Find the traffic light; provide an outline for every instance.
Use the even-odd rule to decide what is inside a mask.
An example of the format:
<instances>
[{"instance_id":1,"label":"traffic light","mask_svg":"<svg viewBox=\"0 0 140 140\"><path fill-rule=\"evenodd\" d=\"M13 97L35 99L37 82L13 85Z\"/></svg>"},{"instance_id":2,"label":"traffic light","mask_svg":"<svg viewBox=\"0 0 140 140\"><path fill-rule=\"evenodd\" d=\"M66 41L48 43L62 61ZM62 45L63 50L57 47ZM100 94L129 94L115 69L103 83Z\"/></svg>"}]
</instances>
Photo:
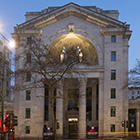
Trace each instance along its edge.
<instances>
[{"instance_id":1,"label":"traffic light","mask_svg":"<svg viewBox=\"0 0 140 140\"><path fill-rule=\"evenodd\" d=\"M14 114L13 126L17 126L18 124L18 116L15 116Z\"/></svg>"},{"instance_id":2,"label":"traffic light","mask_svg":"<svg viewBox=\"0 0 140 140\"><path fill-rule=\"evenodd\" d=\"M125 127L125 121L122 121L122 127Z\"/></svg>"},{"instance_id":3,"label":"traffic light","mask_svg":"<svg viewBox=\"0 0 140 140\"><path fill-rule=\"evenodd\" d=\"M6 127L10 127L10 116L11 115L7 114L4 116L6 117L5 121L5 125Z\"/></svg>"},{"instance_id":4,"label":"traffic light","mask_svg":"<svg viewBox=\"0 0 140 140\"><path fill-rule=\"evenodd\" d=\"M59 129L59 122L57 120L57 129Z\"/></svg>"}]
</instances>

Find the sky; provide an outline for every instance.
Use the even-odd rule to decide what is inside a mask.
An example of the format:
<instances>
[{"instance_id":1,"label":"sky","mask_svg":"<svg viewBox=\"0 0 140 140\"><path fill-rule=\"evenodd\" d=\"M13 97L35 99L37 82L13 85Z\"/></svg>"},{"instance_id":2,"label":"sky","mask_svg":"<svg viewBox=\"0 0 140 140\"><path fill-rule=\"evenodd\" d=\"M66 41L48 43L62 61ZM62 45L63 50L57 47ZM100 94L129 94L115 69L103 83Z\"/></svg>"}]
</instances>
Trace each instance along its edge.
<instances>
[{"instance_id":1,"label":"sky","mask_svg":"<svg viewBox=\"0 0 140 140\"><path fill-rule=\"evenodd\" d=\"M119 20L123 22L126 22L126 24L130 24L130 30L133 30L132 35L129 41L129 46L130 44L129 51L129 70L135 66L136 60L136 59L140 59L140 10L140 0L72 0L74 1L66 0L1 0L0 3L0 33L2 33L8 40L12 40L11 33L14 33L14 27L18 24L25 22L25 16L26 12L37 12L45 9L46 8L53 6L62 6L71 2L72 2L81 6L95 6L100 8L104 10L118 10L119 14Z\"/></svg>"}]
</instances>

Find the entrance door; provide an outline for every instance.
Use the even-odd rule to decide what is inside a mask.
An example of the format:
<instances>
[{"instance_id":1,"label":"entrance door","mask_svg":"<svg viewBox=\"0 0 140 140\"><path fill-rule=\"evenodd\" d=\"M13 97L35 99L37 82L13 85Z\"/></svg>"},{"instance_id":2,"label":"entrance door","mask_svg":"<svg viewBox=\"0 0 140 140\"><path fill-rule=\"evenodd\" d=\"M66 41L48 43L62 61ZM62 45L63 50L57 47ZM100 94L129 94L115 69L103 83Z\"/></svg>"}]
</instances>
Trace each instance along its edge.
<instances>
[{"instance_id":1,"label":"entrance door","mask_svg":"<svg viewBox=\"0 0 140 140\"><path fill-rule=\"evenodd\" d=\"M72 138L77 138L78 136L78 132L77 134L78 131L77 122L69 122L69 137Z\"/></svg>"}]
</instances>

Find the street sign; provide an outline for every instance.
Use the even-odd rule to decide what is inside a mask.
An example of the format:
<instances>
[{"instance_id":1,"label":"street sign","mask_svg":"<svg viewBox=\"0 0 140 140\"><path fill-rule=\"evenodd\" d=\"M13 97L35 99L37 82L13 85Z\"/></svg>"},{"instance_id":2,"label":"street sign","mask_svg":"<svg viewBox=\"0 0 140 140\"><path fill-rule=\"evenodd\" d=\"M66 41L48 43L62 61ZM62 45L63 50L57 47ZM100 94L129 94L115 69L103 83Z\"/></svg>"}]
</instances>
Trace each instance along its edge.
<instances>
[{"instance_id":1,"label":"street sign","mask_svg":"<svg viewBox=\"0 0 140 140\"><path fill-rule=\"evenodd\" d=\"M49 136L51 136L53 134L52 129L51 127L47 127L43 129L43 140L47 140Z\"/></svg>"}]
</instances>

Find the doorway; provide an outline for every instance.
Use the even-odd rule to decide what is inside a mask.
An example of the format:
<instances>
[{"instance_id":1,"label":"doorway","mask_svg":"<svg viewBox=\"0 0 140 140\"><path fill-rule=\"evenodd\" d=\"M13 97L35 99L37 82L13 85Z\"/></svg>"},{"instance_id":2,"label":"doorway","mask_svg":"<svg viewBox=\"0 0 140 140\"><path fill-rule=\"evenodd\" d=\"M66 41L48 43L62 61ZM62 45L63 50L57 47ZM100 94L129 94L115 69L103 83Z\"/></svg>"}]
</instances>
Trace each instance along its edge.
<instances>
[{"instance_id":1,"label":"doorway","mask_svg":"<svg viewBox=\"0 0 140 140\"><path fill-rule=\"evenodd\" d=\"M69 124L69 138L77 138L78 136L78 122L76 121L70 121Z\"/></svg>"}]
</instances>

